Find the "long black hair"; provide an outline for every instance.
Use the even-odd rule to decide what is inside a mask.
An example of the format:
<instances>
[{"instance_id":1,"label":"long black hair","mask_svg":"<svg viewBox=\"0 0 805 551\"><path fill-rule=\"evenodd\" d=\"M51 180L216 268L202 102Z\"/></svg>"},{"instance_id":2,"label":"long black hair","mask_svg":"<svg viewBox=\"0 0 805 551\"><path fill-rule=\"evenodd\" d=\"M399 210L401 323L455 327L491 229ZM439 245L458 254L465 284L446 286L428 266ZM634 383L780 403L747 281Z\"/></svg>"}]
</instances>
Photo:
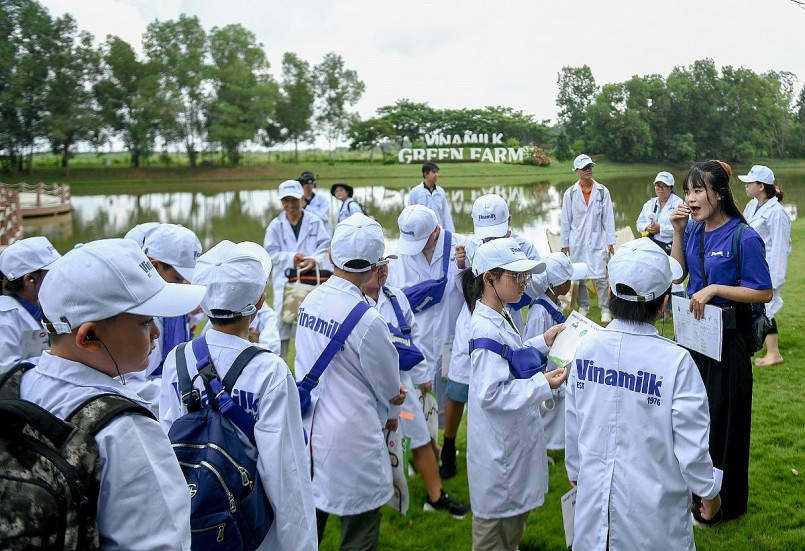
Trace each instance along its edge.
<instances>
[{"instance_id":1,"label":"long black hair","mask_svg":"<svg viewBox=\"0 0 805 551\"><path fill-rule=\"evenodd\" d=\"M484 288L483 277L485 272L475 276L472 269L468 269L461 273L461 282L464 298L471 313L474 311L476 301L480 299L483 294ZM504 271L500 268L496 268L488 271L492 274L494 279L498 279Z\"/></svg>"},{"instance_id":2,"label":"long black hair","mask_svg":"<svg viewBox=\"0 0 805 551\"><path fill-rule=\"evenodd\" d=\"M722 207L725 214L731 218L737 218L744 223L748 223L735 201L730 185L730 181L732 177L732 169L728 163L718 160L709 160L695 163L685 177L683 187L684 193L691 189L711 189L722 198ZM708 202L714 209L716 205L711 204L708 196Z\"/></svg>"}]
</instances>

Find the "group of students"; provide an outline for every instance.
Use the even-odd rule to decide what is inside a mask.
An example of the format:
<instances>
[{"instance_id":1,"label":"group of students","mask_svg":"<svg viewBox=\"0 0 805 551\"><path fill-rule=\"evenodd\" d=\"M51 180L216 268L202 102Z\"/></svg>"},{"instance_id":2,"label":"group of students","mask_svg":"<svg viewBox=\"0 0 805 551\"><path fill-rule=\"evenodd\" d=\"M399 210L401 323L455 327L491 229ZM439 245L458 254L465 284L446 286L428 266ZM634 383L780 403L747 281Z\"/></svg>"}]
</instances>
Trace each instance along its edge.
<instances>
[{"instance_id":1,"label":"group of students","mask_svg":"<svg viewBox=\"0 0 805 551\"><path fill-rule=\"evenodd\" d=\"M102 549L189 549L191 497L166 433L187 411L178 366L185 366L199 396L206 392L196 346L182 346L192 338L199 308L209 320L204 337L208 357L222 379L258 336L274 354L257 354L244 367L228 392L255 423L250 447L275 518L260 549L312 549L318 546L330 514L341 517L341 548L377 549L381 508L394 494L384 430L399 430L412 438L414 464L427 488L425 510L445 510L460 518L470 511L444 491L441 480L457 474L455 437L467 405L467 462L474 549L517 549L529 512L543 504L548 484L548 450L565 448L568 478L578 489L575 529L577 548L693 548L691 517L704 524L735 518L747 510L751 366L741 330L725 328L723 362L688 352L658 335L653 323L664 311L674 282L689 274L688 292L697 317L706 302L737 308L739 324L744 322L742 303L770 301L773 288L760 237L751 227L742 233L739 271L729 253L733 232L742 219L729 188L731 172L727 164L713 161L695 164L684 179L685 200L669 216L673 229L671 256L648 237L624 245L609 259L606 295L615 321L584 345L568 368L554 369L545 355L564 326L560 297L592 268L559 252L542 259L531 243L511 231L508 204L498 195L481 195L473 205L474 238L454 234L443 189L435 185L439 167L423 166L422 196L442 211L414 202L398 218L399 245L395 255L386 255L383 227L361 212L339 220L331 236L323 217L305 214L315 201L296 180L278 186L284 211L268 225L264 245L223 241L205 253L192 231L177 225L149 224L136 227L124 238L86 243L61 257L43 236L18 241L0 255L8 295L2 296L4 371L21 360L34 359L38 365L23 376L19 394L63 419L90 396L111 391L153 410L160 423L145 415L123 414L95 435L103 470L96 521ZM265 289L273 268L275 307L287 277L284 271L328 263L334 274L305 297L295 324L280 322L265 302ZM440 453L426 426L419 398L434 391L444 403L444 441ZM597 198L593 186L570 198L580 212ZM295 333L296 351L293 376L280 355ZM566 253L583 254L583 241L570 241ZM591 161L576 169L591 180ZM606 247L608 230L595 228Z\"/></svg>"}]
</instances>

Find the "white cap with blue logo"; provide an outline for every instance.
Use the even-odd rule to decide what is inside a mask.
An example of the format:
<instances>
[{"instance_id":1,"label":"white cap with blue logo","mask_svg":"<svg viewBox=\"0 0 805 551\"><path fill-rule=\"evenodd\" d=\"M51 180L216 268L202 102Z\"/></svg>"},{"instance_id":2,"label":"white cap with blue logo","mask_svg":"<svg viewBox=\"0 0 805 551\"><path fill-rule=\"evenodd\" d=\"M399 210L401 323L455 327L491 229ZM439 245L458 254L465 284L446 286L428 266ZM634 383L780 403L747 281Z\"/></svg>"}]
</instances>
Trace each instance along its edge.
<instances>
[{"instance_id":1,"label":"white cap with blue logo","mask_svg":"<svg viewBox=\"0 0 805 551\"><path fill-rule=\"evenodd\" d=\"M473 274L477 276L494 269L499 268L514 272L522 272L534 274L540 274L546 270L546 262L529 259L514 238L502 238L489 241L479 246L471 260Z\"/></svg>"},{"instance_id":2,"label":"white cap with blue logo","mask_svg":"<svg viewBox=\"0 0 805 551\"><path fill-rule=\"evenodd\" d=\"M609 261L607 266L610 288L613 294L625 300L635 302L647 302L660 297L671 287L673 281L682 277L683 271L681 265L650 239L645 237L622 244ZM634 290L635 294L620 292L617 288L618 284L623 284Z\"/></svg>"},{"instance_id":3,"label":"white cap with blue logo","mask_svg":"<svg viewBox=\"0 0 805 551\"><path fill-rule=\"evenodd\" d=\"M438 220L436 215L432 209L422 205L410 205L404 209L398 218L398 224L400 232L400 239L397 250L398 254L414 255L420 253L423 249L428 239L435 229L438 224Z\"/></svg>"}]
</instances>

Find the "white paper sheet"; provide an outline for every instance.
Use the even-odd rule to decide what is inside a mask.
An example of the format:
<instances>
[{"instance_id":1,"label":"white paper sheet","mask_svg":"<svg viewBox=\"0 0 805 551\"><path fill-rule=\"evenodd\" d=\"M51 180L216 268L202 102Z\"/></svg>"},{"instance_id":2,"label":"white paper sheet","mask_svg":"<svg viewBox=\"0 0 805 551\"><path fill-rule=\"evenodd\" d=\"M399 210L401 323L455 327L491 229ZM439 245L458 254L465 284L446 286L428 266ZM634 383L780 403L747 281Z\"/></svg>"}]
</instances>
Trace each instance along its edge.
<instances>
[{"instance_id":1,"label":"white paper sheet","mask_svg":"<svg viewBox=\"0 0 805 551\"><path fill-rule=\"evenodd\" d=\"M561 502L563 520L566 542L566 546L569 547L573 544L574 538L574 523L577 489L578 488L574 487L562 497Z\"/></svg>"},{"instance_id":2,"label":"white paper sheet","mask_svg":"<svg viewBox=\"0 0 805 551\"><path fill-rule=\"evenodd\" d=\"M723 332L722 312L720 308L708 304L704 306L704 316L697 321L690 309L690 299L672 295L673 324L676 342L688 349L696 351L714 359L720 362L722 346Z\"/></svg>"},{"instance_id":3,"label":"white paper sheet","mask_svg":"<svg viewBox=\"0 0 805 551\"><path fill-rule=\"evenodd\" d=\"M594 334L602 329L602 327L583 316L574 310L568 317L565 323L565 328L556 338L548 355L549 359L558 367L565 367L572 361L575 356L577 348L583 340Z\"/></svg>"}]
</instances>

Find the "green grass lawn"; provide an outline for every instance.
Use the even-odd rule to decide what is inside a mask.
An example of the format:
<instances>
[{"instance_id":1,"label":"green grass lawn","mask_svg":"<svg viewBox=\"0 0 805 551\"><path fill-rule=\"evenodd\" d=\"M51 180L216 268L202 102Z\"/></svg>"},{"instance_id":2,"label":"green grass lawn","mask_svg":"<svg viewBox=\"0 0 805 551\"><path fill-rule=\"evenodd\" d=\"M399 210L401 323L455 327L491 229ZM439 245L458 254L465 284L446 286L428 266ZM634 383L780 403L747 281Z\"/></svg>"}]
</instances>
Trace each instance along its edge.
<instances>
[{"instance_id":1,"label":"green grass lawn","mask_svg":"<svg viewBox=\"0 0 805 551\"><path fill-rule=\"evenodd\" d=\"M805 384L805 336L805 254L802 247L795 246L788 266L788 281L783 290L785 305L778 317L781 350L786 363L770 368L755 368L752 441L751 446L749 512L740 519L720 525L708 531L695 531L697 548L701 550L805 550L805 400L801 397ZM412 518L404 518L388 507L383 508L380 548L394 550L465 550L471 548L471 517L458 521L444 513L425 513L421 508L426 495L419 477L410 480L414 510ZM561 452L551 452L557 463L550 468L549 492L544 505L531 513L520 551L565 549L559 498L570 489ZM465 423L462 424L458 439L460 469L457 477L444 482L445 489L457 499L468 502L469 498L465 462L466 440ZM337 518L331 518L321 549L337 549L339 532ZM805 242L805 221L799 219L793 225L792 240L796 244ZM672 333L672 328L666 323L665 335ZM599 316L597 308L590 315Z\"/></svg>"}]
</instances>

